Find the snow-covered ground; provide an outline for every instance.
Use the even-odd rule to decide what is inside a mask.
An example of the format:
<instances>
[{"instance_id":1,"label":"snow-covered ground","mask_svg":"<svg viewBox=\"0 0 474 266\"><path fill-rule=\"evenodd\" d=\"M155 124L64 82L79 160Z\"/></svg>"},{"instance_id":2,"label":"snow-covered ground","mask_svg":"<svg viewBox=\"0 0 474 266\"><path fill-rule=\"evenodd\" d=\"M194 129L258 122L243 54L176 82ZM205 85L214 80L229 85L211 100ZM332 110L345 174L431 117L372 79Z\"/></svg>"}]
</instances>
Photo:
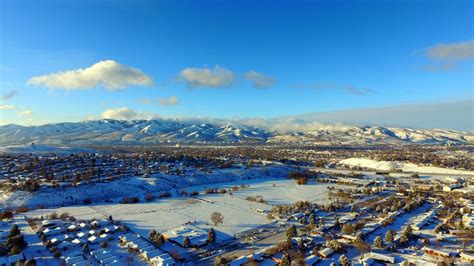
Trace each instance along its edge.
<instances>
[{"instance_id":1,"label":"snow-covered ground","mask_svg":"<svg viewBox=\"0 0 474 266\"><path fill-rule=\"evenodd\" d=\"M392 171L401 170L404 172L408 172L432 174L448 174L454 175L458 174L467 175L474 175L474 171L468 171L452 169L436 167L428 166L420 166L416 164L411 163L388 161L379 161L371 159L363 158L349 158L349 159L340 160L339 164L349 166L355 166L384 171Z\"/></svg>"},{"instance_id":2,"label":"snow-covered ground","mask_svg":"<svg viewBox=\"0 0 474 266\"><path fill-rule=\"evenodd\" d=\"M104 218L110 215L115 219L126 223L129 227L143 236L147 236L148 232L153 229L162 232L169 230L187 222L197 222L201 228L206 229L211 227L228 236L232 236L238 233L270 223L265 214L259 213L255 209L270 210L273 204L291 204L299 200L309 200L322 203L327 201L326 186L322 184L298 185L292 180L284 179L257 179L231 183L197 186L187 191L203 190L207 187L212 188L230 188L234 185L249 184L249 187L232 192L234 193L200 195L196 197L174 197L166 199L161 199L146 203L130 204L99 204L87 206L75 206L50 209L41 209L28 212L26 216L40 216L54 212L61 213L66 212L80 219ZM221 212L225 218L222 225L212 226L210 217L213 212ZM269 205L247 201L244 197L260 195L269 201Z\"/></svg>"},{"instance_id":3,"label":"snow-covered ground","mask_svg":"<svg viewBox=\"0 0 474 266\"><path fill-rule=\"evenodd\" d=\"M85 199L90 199L94 202L103 202L107 201L118 202L124 197L138 197L142 199L149 192L157 195L161 192L167 191L173 193L177 190L185 189L188 191L193 191L192 186L210 186L213 184L227 182L237 182L262 178L283 178L287 176L287 173L291 168L284 166L267 166L248 169L240 168L216 170L211 173L206 173L198 171L190 171L182 176L168 175L160 174L149 178L135 177L124 178L110 182L86 184L76 187L39 189L41 190L32 193L23 191L16 191L12 193L2 193L0 196L0 208L14 208L25 205L30 207L36 208L39 204L45 207L55 207L71 205L81 205Z\"/></svg>"},{"instance_id":4,"label":"snow-covered ground","mask_svg":"<svg viewBox=\"0 0 474 266\"><path fill-rule=\"evenodd\" d=\"M327 186L337 186L339 185L331 184L310 182L306 185L296 185L296 181L285 179L283 180L266 180L263 182L254 183L248 188L234 192L234 196L244 199L248 196L262 196L264 200L268 201L269 204L274 205L281 205L292 204L300 200L308 201L320 204L327 203L328 199L327 194Z\"/></svg>"}]
</instances>

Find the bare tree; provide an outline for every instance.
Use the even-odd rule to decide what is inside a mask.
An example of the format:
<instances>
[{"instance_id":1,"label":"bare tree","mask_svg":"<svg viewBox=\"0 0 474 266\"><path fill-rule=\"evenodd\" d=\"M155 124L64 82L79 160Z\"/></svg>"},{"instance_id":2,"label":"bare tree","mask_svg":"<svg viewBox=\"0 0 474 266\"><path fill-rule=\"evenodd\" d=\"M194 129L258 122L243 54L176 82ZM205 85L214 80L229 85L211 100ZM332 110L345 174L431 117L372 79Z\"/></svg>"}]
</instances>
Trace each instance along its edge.
<instances>
[{"instance_id":1,"label":"bare tree","mask_svg":"<svg viewBox=\"0 0 474 266\"><path fill-rule=\"evenodd\" d=\"M219 212L215 212L211 214L211 220L214 224L215 225L222 224L224 219L224 216Z\"/></svg>"}]
</instances>

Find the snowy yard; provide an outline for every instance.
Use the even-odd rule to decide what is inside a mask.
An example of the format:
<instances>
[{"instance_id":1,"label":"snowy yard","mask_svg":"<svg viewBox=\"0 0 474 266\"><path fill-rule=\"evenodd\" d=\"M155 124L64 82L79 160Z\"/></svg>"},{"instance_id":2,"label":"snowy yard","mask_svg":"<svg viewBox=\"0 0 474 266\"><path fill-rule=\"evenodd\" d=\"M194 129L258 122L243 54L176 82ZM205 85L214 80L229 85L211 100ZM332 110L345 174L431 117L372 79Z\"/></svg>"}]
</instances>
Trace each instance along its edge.
<instances>
[{"instance_id":1,"label":"snowy yard","mask_svg":"<svg viewBox=\"0 0 474 266\"><path fill-rule=\"evenodd\" d=\"M270 223L265 214L259 213L255 209L269 210L275 204L291 204L299 200L309 200L314 202L323 203L327 200L326 188L328 184L311 184L299 186L293 180L281 179L259 179L257 180L247 180L239 182L218 184L187 188L188 191L198 190L203 191L206 187L213 188L230 188L235 185L246 184L251 186L234 192L232 196L228 194L212 194L206 195L202 194L196 197L177 197L162 199L147 203L129 204L99 204L87 206L75 206L52 209L41 209L28 212L27 216L39 216L54 212L60 213L67 212L79 219L105 218L111 215L115 220L119 220L125 223L132 229L143 236L147 236L149 231L153 229L163 232L176 227L183 223L196 221L202 229L213 228L229 236L260 226ZM223 224L212 226L210 217L213 212L221 212L224 217ZM260 195L269 201L269 205L251 202L244 199L248 196L255 196Z\"/></svg>"}]
</instances>

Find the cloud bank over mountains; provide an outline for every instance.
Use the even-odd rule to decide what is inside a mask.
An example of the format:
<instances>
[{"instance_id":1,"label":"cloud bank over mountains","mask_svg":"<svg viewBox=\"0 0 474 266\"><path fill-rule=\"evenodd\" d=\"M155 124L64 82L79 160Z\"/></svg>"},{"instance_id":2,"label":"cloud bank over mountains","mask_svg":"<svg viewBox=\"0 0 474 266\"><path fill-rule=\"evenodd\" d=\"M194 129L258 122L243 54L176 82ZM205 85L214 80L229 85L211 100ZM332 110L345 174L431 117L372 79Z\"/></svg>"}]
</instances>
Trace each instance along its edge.
<instances>
[{"instance_id":1,"label":"cloud bank over mountains","mask_svg":"<svg viewBox=\"0 0 474 266\"><path fill-rule=\"evenodd\" d=\"M224 126L230 123L235 125L246 126L255 126L266 130L275 131L280 133L297 132L303 132L315 130L340 128L338 129L346 129L352 125L367 126L408 127L413 128L436 129L450 129L470 132L474 132L474 100L467 100L465 101L422 104L411 104L385 107L352 109L304 114L271 118L233 118L227 119L223 118L201 117L177 117L161 118L167 120L173 120L199 124L202 123L207 123ZM130 120L144 119L146 120L161 117L157 114L138 112L129 108L123 107L124 108L110 109L103 112L101 117L105 119Z\"/></svg>"}]
</instances>

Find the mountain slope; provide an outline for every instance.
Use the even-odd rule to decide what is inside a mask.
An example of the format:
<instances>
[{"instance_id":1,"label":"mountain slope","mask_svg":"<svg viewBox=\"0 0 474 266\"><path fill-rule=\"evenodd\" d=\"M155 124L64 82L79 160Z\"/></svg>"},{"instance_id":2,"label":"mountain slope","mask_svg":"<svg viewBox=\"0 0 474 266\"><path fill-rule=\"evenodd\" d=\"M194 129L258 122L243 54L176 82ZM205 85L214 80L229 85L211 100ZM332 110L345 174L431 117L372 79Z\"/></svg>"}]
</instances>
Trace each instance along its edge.
<instances>
[{"instance_id":1,"label":"mountain slope","mask_svg":"<svg viewBox=\"0 0 474 266\"><path fill-rule=\"evenodd\" d=\"M35 126L5 125L0 127L0 146L19 145L33 143L51 145L65 145L69 144L82 145L139 144L182 143L223 144L242 143L299 144L413 144L474 144L474 134L470 133L448 130L433 130L372 126L368 127L356 126L324 126L308 128L304 131L280 133L276 131L238 123L239 125L218 123L206 123L163 119L127 121L106 119L105 120L50 124Z\"/></svg>"}]
</instances>

